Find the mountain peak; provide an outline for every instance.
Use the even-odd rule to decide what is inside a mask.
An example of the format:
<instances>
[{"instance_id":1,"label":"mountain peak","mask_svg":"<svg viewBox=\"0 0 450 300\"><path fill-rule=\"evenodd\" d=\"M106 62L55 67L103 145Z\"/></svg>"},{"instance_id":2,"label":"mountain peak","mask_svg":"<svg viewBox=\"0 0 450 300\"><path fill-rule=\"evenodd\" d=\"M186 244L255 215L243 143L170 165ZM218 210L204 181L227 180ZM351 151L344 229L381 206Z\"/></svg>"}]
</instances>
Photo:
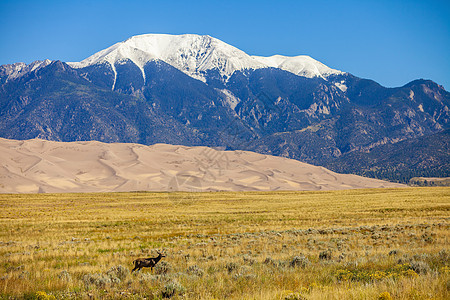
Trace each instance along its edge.
<instances>
[{"instance_id":1,"label":"mountain peak","mask_svg":"<svg viewBox=\"0 0 450 300\"><path fill-rule=\"evenodd\" d=\"M80 68L100 63L109 63L115 72L115 64L125 60L130 60L140 68L145 81L144 65L148 62L154 60L162 60L192 77L206 82L205 73L209 70L217 69L222 77L226 80L237 70L266 68L271 67L283 69L300 76L310 77L325 77L331 74L341 74L341 72L330 68L308 56L299 56L291 57L276 55L270 57L252 56L237 48L209 35L186 34L180 35L158 34L144 34L131 37L91 56L80 62L69 63L72 67Z\"/></svg>"},{"instance_id":2,"label":"mountain peak","mask_svg":"<svg viewBox=\"0 0 450 300\"><path fill-rule=\"evenodd\" d=\"M278 68L288 71L297 75L311 78L314 77L320 77L324 78L332 74L343 74L344 72L330 68L324 64L314 59L309 56L305 55L296 56L292 57L280 55L274 55L269 57L251 56L258 61L263 63L271 67Z\"/></svg>"},{"instance_id":3,"label":"mountain peak","mask_svg":"<svg viewBox=\"0 0 450 300\"><path fill-rule=\"evenodd\" d=\"M6 78L5 82L21 77L29 73L44 67L52 63L52 61L48 59L47 59L43 61L38 60L33 62L29 64L26 64L22 62L12 64L8 64L0 66L0 76L4 76Z\"/></svg>"}]
</instances>

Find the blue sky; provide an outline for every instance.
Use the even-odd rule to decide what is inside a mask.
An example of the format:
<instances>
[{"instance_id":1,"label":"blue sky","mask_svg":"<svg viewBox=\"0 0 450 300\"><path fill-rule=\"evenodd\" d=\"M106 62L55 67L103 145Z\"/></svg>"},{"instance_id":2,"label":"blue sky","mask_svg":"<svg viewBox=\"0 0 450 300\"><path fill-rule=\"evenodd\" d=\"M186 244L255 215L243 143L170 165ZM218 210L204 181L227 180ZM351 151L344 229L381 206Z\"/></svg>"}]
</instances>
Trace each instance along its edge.
<instances>
[{"instance_id":1,"label":"blue sky","mask_svg":"<svg viewBox=\"0 0 450 300\"><path fill-rule=\"evenodd\" d=\"M233 1L132 1L101 0L97 1L52 1L0 0L0 64L47 59L69 61L79 61L113 44L134 35L148 33L160 33L179 34L186 33L207 34L220 39L252 55L308 55L332 67L365 78L370 78L386 86L401 86L412 80L420 78L432 79L450 91L450 1L400 1L396 0L360 1Z\"/></svg>"}]
</instances>

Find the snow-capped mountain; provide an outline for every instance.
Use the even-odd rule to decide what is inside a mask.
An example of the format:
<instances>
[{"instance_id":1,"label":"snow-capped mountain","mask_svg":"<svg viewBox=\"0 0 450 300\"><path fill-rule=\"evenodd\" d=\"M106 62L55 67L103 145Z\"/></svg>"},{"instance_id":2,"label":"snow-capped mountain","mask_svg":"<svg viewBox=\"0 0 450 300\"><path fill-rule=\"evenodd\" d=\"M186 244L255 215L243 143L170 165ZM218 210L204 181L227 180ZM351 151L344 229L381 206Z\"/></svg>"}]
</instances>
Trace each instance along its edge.
<instances>
[{"instance_id":1,"label":"snow-capped mountain","mask_svg":"<svg viewBox=\"0 0 450 300\"><path fill-rule=\"evenodd\" d=\"M330 68L324 64L314 59L309 56L304 55L292 57L285 56L279 55L274 55L269 57L255 56L251 56L256 60L262 63L268 67L279 68L297 75L307 77L309 78L318 77L326 78L330 75L335 75L344 74L344 72Z\"/></svg>"},{"instance_id":2,"label":"snow-capped mountain","mask_svg":"<svg viewBox=\"0 0 450 300\"><path fill-rule=\"evenodd\" d=\"M207 35L186 34L182 35L152 34L146 34L132 37L122 42L117 43L112 46L93 55L80 62L67 63L74 68L82 68L103 63L108 63L116 74L116 65L131 60L141 71L145 82L144 65L151 61L161 60L180 70L190 76L205 82L205 72L212 70L218 70L221 77L226 80L237 70L269 68L279 68L301 76L311 78L316 76L322 78L332 74L343 74L343 72L332 69L308 56L289 57L278 55L269 57L251 56L235 47L225 43L220 40Z\"/></svg>"},{"instance_id":3,"label":"snow-capped mountain","mask_svg":"<svg viewBox=\"0 0 450 300\"><path fill-rule=\"evenodd\" d=\"M268 57L252 56L211 36L149 34L136 36L103 50L80 62L66 63L59 61L37 61L28 65L21 63L0 66L0 137L16 139L40 138L59 141L97 140L104 142L129 142L145 144L164 143L192 146L209 146L235 150L239 149L292 158L322 166L331 166L336 170L405 181L411 176L450 176L448 164L448 134L440 134L450 130L450 94L441 86L429 80L417 80L399 88L386 88L373 81L332 69L308 56L289 57L278 55ZM378 171L371 163L387 157L387 150L398 144L394 165L389 161ZM422 153L432 153L427 157L403 150L411 145L419 145L424 141L441 140L441 144L428 143ZM412 153L409 158L402 153ZM372 170L367 174L360 170ZM408 173L411 167L415 173Z\"/></svg>"}]
</instances>

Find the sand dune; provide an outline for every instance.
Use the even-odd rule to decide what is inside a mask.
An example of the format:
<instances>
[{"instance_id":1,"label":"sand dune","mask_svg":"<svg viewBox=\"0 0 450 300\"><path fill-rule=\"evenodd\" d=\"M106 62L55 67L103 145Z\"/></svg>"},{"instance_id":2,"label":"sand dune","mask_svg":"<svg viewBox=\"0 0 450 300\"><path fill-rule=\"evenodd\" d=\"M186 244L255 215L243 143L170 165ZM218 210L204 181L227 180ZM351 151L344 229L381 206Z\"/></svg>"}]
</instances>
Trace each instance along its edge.
<instances>
[{"instance_id":1,"label":"sand dune","mask_svg":"<svg viewBox=\"0 0 450 300\"><path fill-rule=\"evenodd\" d=\"M137 191L253 191L288 190L329 190L363 188L399 187L403 185L351 175L338 174L321 167L314 166L290 159L244 151L220 151L206 147L191 147L162 144L147 146L136 144L107 144L94 141L65 143L48 141L37 139L23 141L0 139L0 193L84 192Z\"/></svg>"}]
</instances>

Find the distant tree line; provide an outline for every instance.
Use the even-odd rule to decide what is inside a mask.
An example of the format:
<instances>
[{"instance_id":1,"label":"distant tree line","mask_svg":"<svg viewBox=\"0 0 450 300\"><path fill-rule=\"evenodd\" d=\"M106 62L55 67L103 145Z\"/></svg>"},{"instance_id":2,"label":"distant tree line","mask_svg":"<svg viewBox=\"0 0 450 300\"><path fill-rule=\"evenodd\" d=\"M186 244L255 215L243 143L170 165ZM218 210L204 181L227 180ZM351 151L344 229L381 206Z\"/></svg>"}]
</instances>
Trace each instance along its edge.
<instances>
[{"instance_id":1,"label":"distant tree line","mask_svg":"<svg viewBox=\"0 0 450 300\"><path fill-rule=\"evenodd\" d=\"M409 185L414 186L450 186L450 179L449 177L445 178L427 178L415 177L410 179L409 184Z\"/></svg>"},{"instance_id":2,"label":"distant tree line","mask_svg":"<svg viewBox=\"0 0 450 300\"><path fill-rule=\"evenodd\" d=\"M444 179L450 176L449 172L448 170L436 169L400 170L394 167L386 168L374 170L344 170L347 172L359 175L366 177L389 181L420 186L427 186L431 186L431 184L442 186L443 182L437 183L429 183L427 179L427 185L422 182L419 184L415 184L411 183L411 180L419 178L437 178ZM438 180L432 180L433 182Z\"/></svg>"}]
</instances>

